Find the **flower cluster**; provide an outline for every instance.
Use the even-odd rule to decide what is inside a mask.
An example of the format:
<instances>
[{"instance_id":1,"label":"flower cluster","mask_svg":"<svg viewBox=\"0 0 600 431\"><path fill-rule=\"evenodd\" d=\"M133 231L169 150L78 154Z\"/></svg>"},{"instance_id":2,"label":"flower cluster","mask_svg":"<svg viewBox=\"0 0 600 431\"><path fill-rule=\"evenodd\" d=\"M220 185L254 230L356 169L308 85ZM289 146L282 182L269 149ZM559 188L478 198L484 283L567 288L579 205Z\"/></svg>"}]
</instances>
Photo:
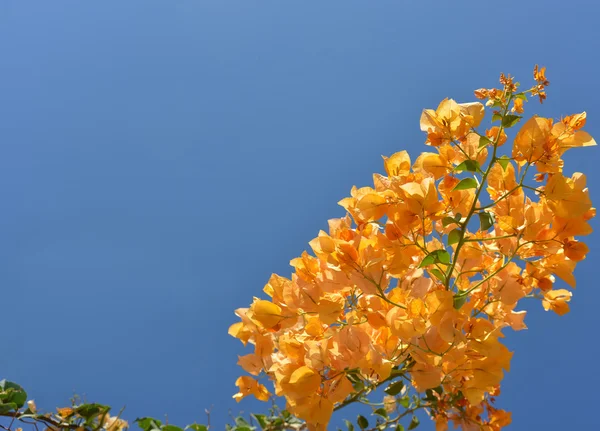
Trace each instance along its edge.
<instances>
[{"instance_id":1,"label":"flower cluster","mask_svg":"<svg viewBox=\"0 0 600 431\"><path fill-rule=\"evenodd\" d=\"M586 257L587 246L575 238L592 232L588 221L595 216L583 173L564 176L562 155L570 148L597 145L590 135L583 131L585 112L556 120L532 116L514 136L511 155L499 156L508 139L507 132L521 122L527 93L545 99L545 68L534 70L535 86L521 93L510 76L501 75L501 89L477 89L475 97L487 100L495 125L478 132L487 108L482 103L458 103L450 99L443 100L436 110L426 109L421 116L420 127L427 134L426 143L436 151L423 153L413 163L405 150L383 159L386 175L374 174L372 187L353 188L350 196L339 202L348 215L329 221L329 232L321 232L310 243L313 254L305 253L290 262L295 270L290 279L273 274L264 289L270 300L255 298L250 307L235 310L241 321L231 326L229 333L255 349L238 360L241 367L251 375L238 378L237 401L250 394L267 401L272 394L252 376L267 376L274 383L274 394L285 397L288 409L315 430L325 430L334 409L356 401L384 382L406 379L417 392L428 392L425 407L440 431L452 423L466 430L498 430L510 423L510 413L493 407L505 371L509 370L512 354L502 342L504 328L525 329L525 312L516 309L523 298L538 298L544 308L562 315L569 311L570 290L558 286L559 280L575 288L573 272L577 263ZM394 397L386 396L386 410L395 403Z\"/></svg>"}]
</instances>

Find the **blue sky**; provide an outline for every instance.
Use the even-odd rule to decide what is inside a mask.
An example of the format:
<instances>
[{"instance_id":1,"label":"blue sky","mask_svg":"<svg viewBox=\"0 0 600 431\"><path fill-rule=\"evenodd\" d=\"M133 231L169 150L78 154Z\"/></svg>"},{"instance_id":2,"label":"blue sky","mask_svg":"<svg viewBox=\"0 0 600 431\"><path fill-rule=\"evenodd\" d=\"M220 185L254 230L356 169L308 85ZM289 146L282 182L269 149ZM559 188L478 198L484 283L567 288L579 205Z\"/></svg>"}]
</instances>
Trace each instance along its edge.
<instances>
[{"instance_id":1,"label":"blue sky","mask_svg":"<svg viewBox=\"0 0 600 431\"><path fill-rule=\"evenodd\" d=\"M299 255L328 219L344 215L336 202L347 195L352 185L369 185L372 172L383 172L381 157L406 148L414 157L426 148L418 124L420 112L447 97L470 102L474 88L495 86L500 71L516 75L524 84L530 83L533 64L548 66L549 98L545 105L529 104L541 114L554 117L587 110L587 131L600 138L600 106L597 77L599 32L596 1L466 1L420 1L162 0L47 1L1 0L0 9L0 195L4 204L0 216L0 281L2 285L2 326L0 376L23 384L41 408L65 405L74 392L118 407L126 405L125 418L169 415L169 422L181 425L205 418L204 409L212 407L212 423L220 430L231 411L262 411L267 406L253 401L234 402L237 355L243 353L242 345L226 334L236 308L248 305L273 272L290 275L289 259ZM569 316L560 317L543 311L539 302L528 304L528 332L507 333L507 345L516 352L498 404L514 412L512 430L594 429L597 419L599 292L593 270L600 256L597 233L587 239L592 253L577 269L578 286ZM566 157L566 172L584 171L595 203L600 201L599 149L572 150Z\"/></svg>"}]
</instances>

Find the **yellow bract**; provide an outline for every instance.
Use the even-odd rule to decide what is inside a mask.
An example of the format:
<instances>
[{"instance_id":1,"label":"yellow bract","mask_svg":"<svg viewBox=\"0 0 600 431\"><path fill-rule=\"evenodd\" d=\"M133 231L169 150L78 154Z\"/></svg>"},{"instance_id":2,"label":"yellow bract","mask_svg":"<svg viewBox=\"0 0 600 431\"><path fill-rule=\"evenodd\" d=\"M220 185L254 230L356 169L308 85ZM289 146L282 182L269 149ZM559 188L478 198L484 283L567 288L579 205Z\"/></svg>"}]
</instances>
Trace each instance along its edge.
<instances>
[{"instance_id":1,"label":"yellow bract","mask_svg":"<svg viewBox=\"0 0 600 431\"><path fill-rule=\"evenodd\" d=\"M263 290L270 300L255 299L250 307L235 310L241 321L231 326L228 333L255 348L253 353L238 357L240 366L250 375L265 375L273 382L276 395L285 397L287 410L306 421L308 430L325 430L335 407L356 399L356 390L375 387L400 374L412 382L412 390L425 391L437 401L427 406L438 431L451 424L468 429L498 430L510 423L510 414L492 406L505 372L509 370L512 354L501 341L504 328L525 329L525 312L516 309L523 297L541 298L543 308L561 315L569 311L570 290L559 288L561 283L575 288L574 269L590 249L575 237L592 233L589 220L595 216L583 173L564 177L562 156L567 149L597 145L593 138L582 129L586 121L586 112L566 117L559 121L536 116L518 123L524 110L523 95L511 76L501 75L502 89L479 89L475 94L494 110L494 125L483 132L476 130L484 118L485 106L478 102L460 104L445 98L435 110L425 109L419 123L434 151L421 154L413 163L405 150L383 158L386 175L374 174L372 187L352 187L350 196L338 202L348 212L344 218L329 220L329 232L321 231L309 244L315 256L305 253L290 262L294 270L290 278L272 275ZM247 375L239 378L236 401L251 394L264 401L269 397L266 388ZM528 92L545 100L545 69L535 69L536 83ZM507 128L520 125L513 142L508 146ZM386 398L385 409L392 410L392 400ZM511 155L501 155L507 146L512 149Z\"/></svg>"}]
</instances>

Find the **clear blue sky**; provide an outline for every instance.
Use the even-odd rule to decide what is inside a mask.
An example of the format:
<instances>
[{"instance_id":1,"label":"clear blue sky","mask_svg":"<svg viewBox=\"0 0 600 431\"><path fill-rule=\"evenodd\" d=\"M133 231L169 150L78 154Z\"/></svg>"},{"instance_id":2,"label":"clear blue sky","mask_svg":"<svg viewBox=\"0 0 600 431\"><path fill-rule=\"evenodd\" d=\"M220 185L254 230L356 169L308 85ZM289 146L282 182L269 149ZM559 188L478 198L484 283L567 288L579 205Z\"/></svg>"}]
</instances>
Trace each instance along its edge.
<instances>
[{"instance_id":1,"label":"clear blue sky","mask_svg":"<svg viewBox=\"0 0 600 431\"><path fill-rule=\"evenodd\" d=\"M289 260L300 254L329 218L344 215L335 202L347 195L352 185L370 185L372 172L383 172L381 157L406 148L414 157L425 149L418 123L420 111L447 97L469 102L474 88L495 86L499 71L515 74L524 83L529 83L535 62L548 66L549 98L539 113L553 117L587 110L589 133L600 139L600 103L597 77L600 9L596 1L428 1L154 0L52 1L0 0L0 14L0 270L2 317L0 376L23 384L42 408L65 404L74 392L119 407L126 404L125 417L169 415L170 422L181 425L204 418L203 409L213 406L213 424L222 429L229 412L261 410L267 406L253 401L234 402L237 355L244 352L240 343L226 334L235 308L248 305L273 272L290 275ZM507 333L507 344L516 352L498 405L513 411L513 430L595 429L597 424L600 289L594 273L600 258L599 236L588 237L592 254L577 269L578 286L570 314L561 318L543 311L539 302L528 304L528 332ZM566 156L568 174L576 170L587 173L593 201L600 203L600 149L573 150Z\"/></svg>"}]
</instances>

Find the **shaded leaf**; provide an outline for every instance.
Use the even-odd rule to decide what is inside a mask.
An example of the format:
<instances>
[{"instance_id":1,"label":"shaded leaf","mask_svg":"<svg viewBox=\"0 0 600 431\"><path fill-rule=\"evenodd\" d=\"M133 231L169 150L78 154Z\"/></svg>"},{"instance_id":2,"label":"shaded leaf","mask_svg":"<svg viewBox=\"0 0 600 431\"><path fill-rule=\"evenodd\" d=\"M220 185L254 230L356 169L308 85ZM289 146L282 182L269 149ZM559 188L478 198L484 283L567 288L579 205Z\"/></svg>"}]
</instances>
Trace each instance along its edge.
<instances>
[{"instance_id":1,"label":"shaded leaf","mask_svg":"<svg viewBox=\"0 0 600 431\"><path fill-rule=\"evenodd\" d=\"M456 223L457 223L455 219L451 217L447 216L442 219L442 224L445 228L446 227L451 224Z\"/></svg>"},{"instance_id":2,"label":"shaded leaf","mask_svg":"<svg viewBox=\"0 0 600 431\"><path fill-rule=\"evenodd\" d=\"M357 423L361 429L365 429L368 427L369 423L367 419L364 416L360 415L357 418Z\"/></svg>"},{"instance_id":3,"label":"shaded leaf","mask_svg":"<svg viewBox=\"0 0 600 431\"><path fill-rule=\"evenodd\" d=\"M491 144L492 142L490 139L484 136L480 136L479 143L479 148L483 148L484 147Z\"/></svg>"},{"instance_id":4,"label":"shaded leaf","mask_svg":"<svg viewBox=\"0 0 600 431\"><path fill-rule=\"evenodd\" d=\"M384 392L390 395L394 396L400 393L404 386L404 385L403 381L399 380L392 383L386 388L385 388Z\"/></svg>"},{"instance_id":5,"label":"shaded leaf","mask_svg":"<svg viewBox=\"0 0 600 431\"><path fill-rule=\"evenodd\" d=\"M467 295L463 295L464 292L459 290L457 294L453 296L453 304L455 309L459 309L465 304L467 297Z\"/></svg>"},{"instance_id":6,"label":"shaded leaf","mask_svg":"<svg viewBox=\"0 0 600 431\"><path fill-rule=\"evenodd\" d=\"M521 116L513 115L507 115L503 118L502 122L502 126L506 128L508 128L512 127L519 122L522 117Z\"/></svg>"},{"instance_id":7,"label":"shaded leaf","mask_svg":"<svg viewBox=\"0 0 600 431\"><path fill-rule=\"evenodd\" d=\"M375 415L382 416L380 417L386 418L388 417L387 410L386 412L385 408L378 408L372 413Z\"/></svg>"},{"instance_id":8,"label":"shaded leaf","mask_svg":"<svg viewBox=\"0 0 600 431\"><path fill-rule=\"evenodd\" d=\"M408 428L408 430L411 430L419 426L420 422L417 416L413 416Z\"/></svg>"},{"instance_id":9,"label":"shaded leaf","mask_svg":"<svg viewBox=\"0 0 600 431\"><path fill-rule=\"evenodd\" d=\"M453 169L456 171L462 172L463 171L478 172L480 169L479 163L475 160L465 160Z\"/></svg>"},{"instance_id":10,"label":"shaded leaf","mask_svg":"<svg viewBox=\"0 0 600 431\"><path fill-rule=\"evenodd\" d=\"M445 281L445 276L439 269L435 268L431 269L428 271L433 274L441 281Z\"/></svg>"},{"instance_id":11,"label":"shaded leaf","mask_svg":"<svg viewBox=\"0 0 600 431\"><path fill-rule=\"evenodd\" d=\"M486 231L491 227L492 227L494 223L494 219L492 214L487 212L481 212L478 214L480 222L480 227L482 231Z\"/></svg>"},{"instance_id":12,"label":"shaded leaf","mask_svg":"<svg viewBox=\"0 0 600 431\"><path fill-rule=\"evenodd\" d=\"M451 245L459 242L461 234L462 231L459 229L453 229L448 235L448 245Z\"/></svg>"}]
</instances>

